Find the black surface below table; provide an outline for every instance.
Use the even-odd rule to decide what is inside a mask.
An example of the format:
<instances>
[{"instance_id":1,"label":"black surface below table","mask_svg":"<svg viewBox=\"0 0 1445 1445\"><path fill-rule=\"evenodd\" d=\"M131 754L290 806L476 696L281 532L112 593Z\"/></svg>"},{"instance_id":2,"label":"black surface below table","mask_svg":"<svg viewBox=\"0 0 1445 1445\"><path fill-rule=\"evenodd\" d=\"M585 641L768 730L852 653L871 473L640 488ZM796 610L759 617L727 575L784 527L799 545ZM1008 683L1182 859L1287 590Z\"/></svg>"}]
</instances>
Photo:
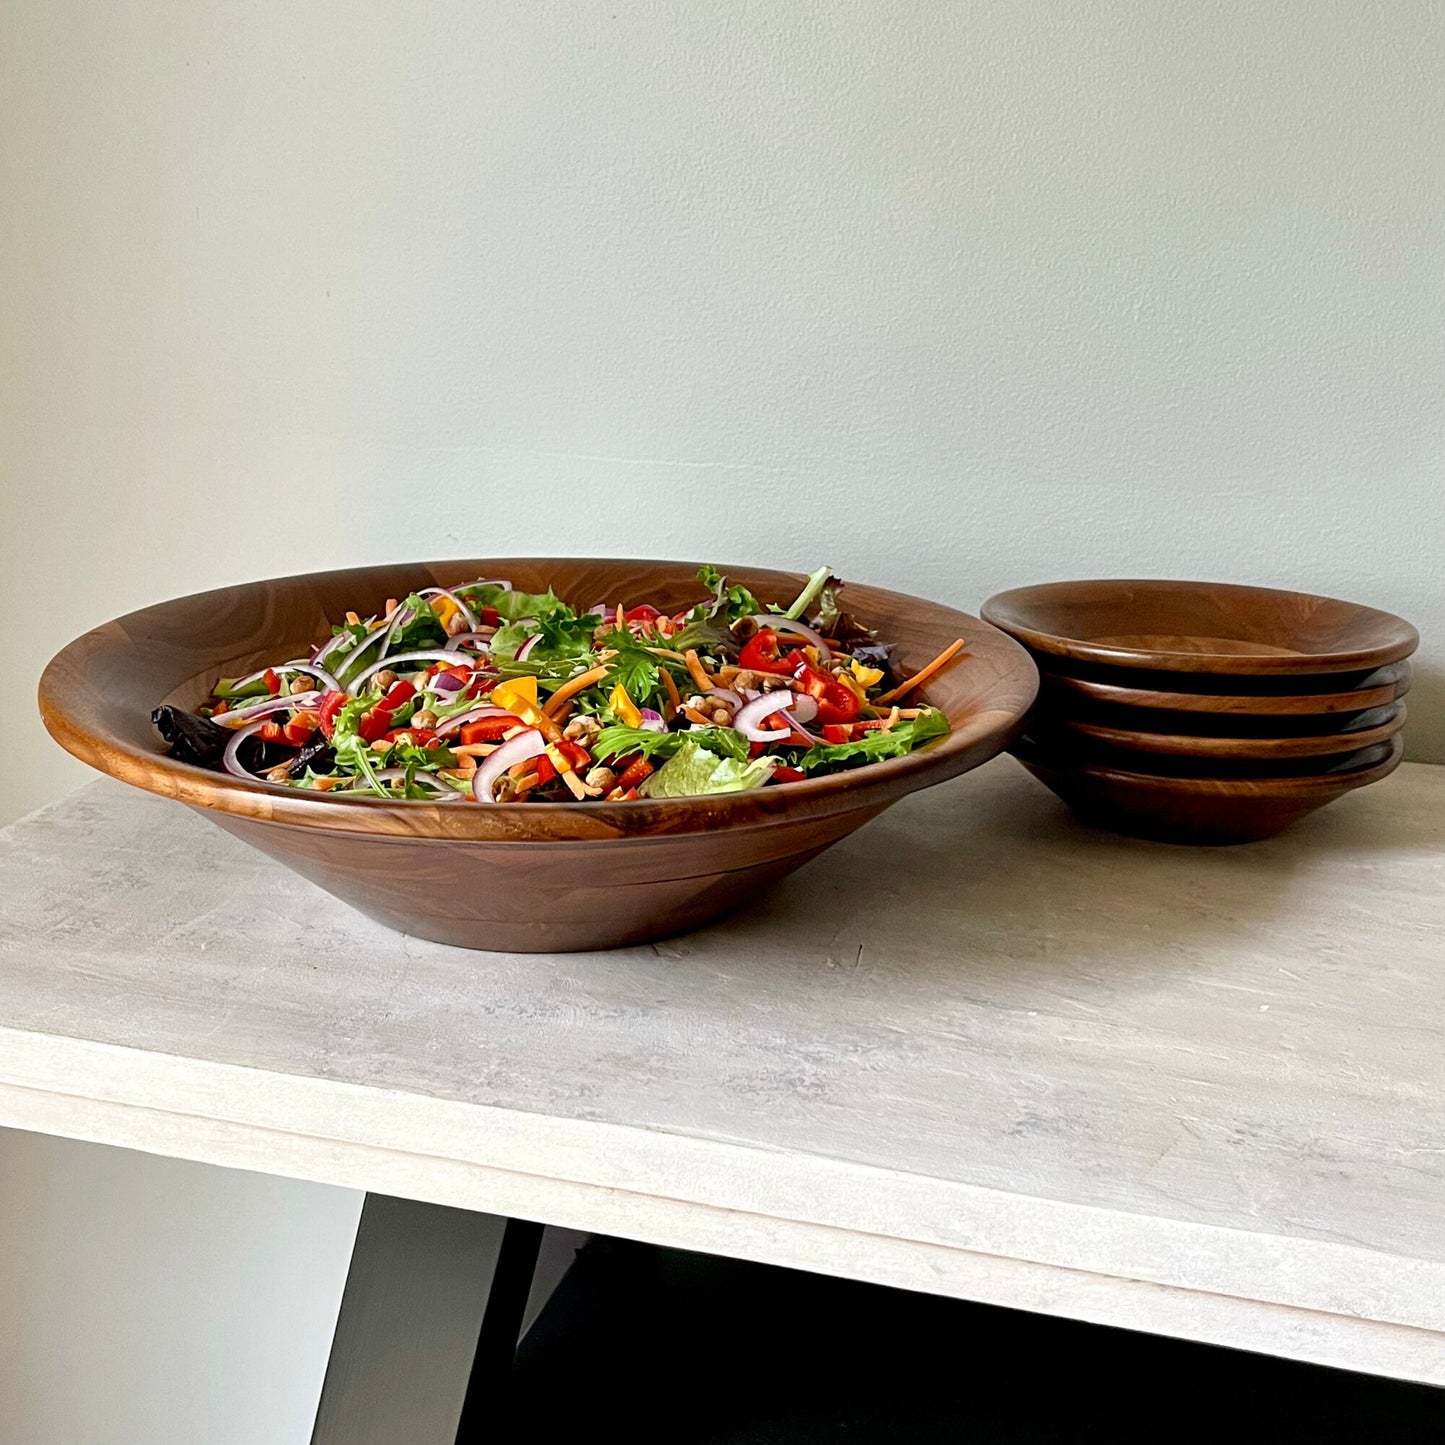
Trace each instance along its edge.
<instances>
[{"instance_id":1,"label":"black surface below table","mask_svg":"<svg viewBox=\"0 0 1445 1445\"><path fill-rule=\"evenodd\" d=\"M673 1445L819 1445L823 1442L965 1442L974 1445L1101 1441L1116 1445L1193 1441L1430 1442L1445 1439L1445 1391L1218 1348L765 1266L598 1238L583 1250L518 1350L512 1438L579 1441L608 1438Z\"/></svg>"}]
</instances>

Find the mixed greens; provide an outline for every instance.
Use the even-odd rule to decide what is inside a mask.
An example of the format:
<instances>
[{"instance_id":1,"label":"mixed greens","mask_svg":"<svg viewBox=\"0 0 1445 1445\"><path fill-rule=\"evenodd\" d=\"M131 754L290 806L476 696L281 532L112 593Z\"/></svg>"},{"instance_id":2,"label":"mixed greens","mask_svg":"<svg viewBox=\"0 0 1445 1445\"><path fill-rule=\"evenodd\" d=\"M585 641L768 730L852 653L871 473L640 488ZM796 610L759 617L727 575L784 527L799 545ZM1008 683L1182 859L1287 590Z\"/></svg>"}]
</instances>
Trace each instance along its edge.
<instances>
[{"instance_id":1,"label":"mixed greens","mask_svg":"<svg viewBox=\"0 0 1445 1445\"><path fill-rule=\"evenodd\" d=\"M364 619L353 611L312 654L219 682L199 713L158 707L152 719L175 757L253 780L353 797L489 803L691 797L779 785L906 754L949 731L947 719L936 707L899 705L962 651L961 639L906 680L896 675L892 646L838 606L840 586L825 567L812 574L790 606L766 604L706 566L698 574L707 596L680 612L603 602L580 610L553 594L523 594L501 579L425 588Z\"/></svg>"}]
</instances>

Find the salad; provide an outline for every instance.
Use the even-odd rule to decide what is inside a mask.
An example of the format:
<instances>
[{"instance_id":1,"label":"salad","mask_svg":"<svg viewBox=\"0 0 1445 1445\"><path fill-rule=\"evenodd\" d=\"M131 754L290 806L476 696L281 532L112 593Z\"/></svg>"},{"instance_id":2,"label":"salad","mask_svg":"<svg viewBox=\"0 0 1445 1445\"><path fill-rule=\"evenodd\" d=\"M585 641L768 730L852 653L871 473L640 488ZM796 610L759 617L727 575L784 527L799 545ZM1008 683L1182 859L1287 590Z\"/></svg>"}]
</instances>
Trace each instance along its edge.
<instances>
[{"instance_id":1,"label":"salad","mask_svg":"<svg viewBox=\"0 0 1445 1445\"><path fill-rule=\"evenodd\" d=\"M768 605L706 566L697 574L708 595L679 613L642 602L597 604L579 609L553 594L527 594L501 579L422 589L365 618L352 611L310 655L279 662L247 676L220 679L198 713L160 706L151 718L175 757L254 781L351 797L483 804L685 797L783 785L909 753L950 730L942 711L916 702L919 687L960 656L962 639L907 679L894 672L893 646L838 606L840 585L826 567L815 571L790 606Z\"/></svg>"}]
</instances>

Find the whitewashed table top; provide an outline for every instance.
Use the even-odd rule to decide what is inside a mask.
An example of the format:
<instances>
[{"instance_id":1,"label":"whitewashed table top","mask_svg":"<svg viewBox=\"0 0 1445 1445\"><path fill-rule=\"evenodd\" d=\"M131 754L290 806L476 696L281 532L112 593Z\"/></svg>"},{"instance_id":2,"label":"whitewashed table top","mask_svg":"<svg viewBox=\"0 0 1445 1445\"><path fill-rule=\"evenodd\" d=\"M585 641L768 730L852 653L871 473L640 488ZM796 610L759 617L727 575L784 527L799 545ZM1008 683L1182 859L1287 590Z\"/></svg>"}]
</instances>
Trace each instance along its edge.
<instances>
[{"instance_id":1,"label":"whitewashed table top","mask_svg":"<svg viewBox=\"0 0 1445 1445\"><path fill-rule=\"evenodd\" d=\"M1171 848L1087 831L1006 758L904 802L730 921L664 944L605 953L546 956L475 954L388 933L178 806L102 781L0 834L0 1123L793 1264L1445 1383L1445 769L1411 765L1264 844L1217 850Z\"/></svg>"}]
</instances>

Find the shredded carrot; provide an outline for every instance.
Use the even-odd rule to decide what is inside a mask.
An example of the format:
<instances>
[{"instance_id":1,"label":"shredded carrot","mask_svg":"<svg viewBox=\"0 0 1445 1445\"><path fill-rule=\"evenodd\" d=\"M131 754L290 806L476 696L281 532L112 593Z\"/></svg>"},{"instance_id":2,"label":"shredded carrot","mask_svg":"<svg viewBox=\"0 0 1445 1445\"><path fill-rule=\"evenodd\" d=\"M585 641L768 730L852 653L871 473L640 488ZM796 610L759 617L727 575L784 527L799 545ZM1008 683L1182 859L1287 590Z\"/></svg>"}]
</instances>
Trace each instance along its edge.
<instances>
[{"instance_id":1,"label":"shredded carrot","mask_svg":"<svg viewBox=\"0 0 1445 1445\"><path fill-rule=\"evenodd\" d=\"M575 699L568 699L562 705L559 711L553 716L556 723L560 726L566 723L574 709L575 705Z\"/></svg>"},{"instance_id":2,"label":"shredded carrot","mask_svg":"<svg viewBox=\"0 0 1445 1445\"><path fill-rule=\"evenodd\" d=\"M661 676L668 695L667 711L673 712L682 706L682 700L675 682L667 669L661 669ZM670 716L665 718L665 721L671 721Z\"/></svg>"},{"instance_id":3,"label":"shredded carrot","mask_svg":"<svg viewBox=\"0 0 1445 1445\"><path fill-rule=\"evenodd\" d=\"M496 751L500 744L483 743L479 744L466 745L451 749L459 758L472 758L485 757Z\"/></svg>"},{"instance_id":4,"label":"shredded carrot","mask_svg":"<svg viewBox=\"0 0 1445 1445\"><path fill-rule=\"evenodd\" d=\"M384 615L389 617L396 609L399 604L397 599L393 598L388 598L385 607Z\"/></svg>"},{"instance_id":5,"label":"shredded carrot","mask_svg":"<svg viewBox=\"0 0 1445 1445\"><path fill-rule=\"evenodd\" d=\"M713 684L701 661L695 649L688 649L684 656L687 668L692 679L703 692L709 691Z\"/></svg>"},{"instance_id":6,"label":"shredded carrot","mask_svg":"<svg viewBox=\"0 0 1445 1445\"><path fill-rule=\"evenodd\" d=\"M588 795L584 784L574 771L568 770L561 773L564 782L575 798L580 801L585 799Z\"/></svg>"},{"instance_id":7,"label":"shredded carrot","mask_svg":"<svg viewBox=\"0 0 1445 1445\"><path fill-rule=\"evenodd\" d=\"M957 656L965 645L964 639L957 639L925 667L897 687L873 700L875 705L888 704L910 692L937 673Z\"/></svg>"},{"instance_id":8,"label":"shredded carrot","mask_svg":"<svg viewBox=\"0 0 1445 1445\"><path fill-rule=\"evenodd\" d=\"M697 710L689 706L685 705L680 709L690 721L701 726L710 727L714 726L712 719L705 716Z\"/></svg>"},{"instance_id":9,"label":"shredded carrot","mask_svg":"<svg viewBox=\"0 0 1445 1445\"><path fill-rule=\"evenodd\" d=\"M654 655L681 663L686 661L686 656L682 653L671 649L652 646L644 649Z\"/></svg>"},{"instance_id":10,"label":"shredded carrot","mask_svg":"<svg viewBox=\"0 0 1445 1445\"><path fill-rule=\"evenodd\" d=\"M617 630L621 631L626 629L626 622L624 609L620 603L616 605L615 618L615 623Z\"/></svg>"},{"instance_id":11,"label":"shredded carrot","mask_svg":"<svg viewBox=\"0 0 1445 1445\"><path fill-rule=\"evenodd\" d=\"M726 666L719 669L715 681L718 686L730 688L741 669L735 666Z\"/></svg>"},{"instance_id":12,"label":"shredded carrot","mask_svg":"<svg viewBox=\"0 0 1445 1445\"><path fill-rule=\"evenodd\" d=\"M597 666L568 681L552 694L545 707L545 713L554 720L563 703L593 685L601 681L607 676L608 670L607 666Z\"/></svg>"},{"instance_id":13,"label":"shredded carrot","mask_svg":"<svg viewBox=\"0 0 1445 1445\"><path fill-rule=\"evenodd\" d=\"M346 622L351 625L359 625L361 620L356 612L352 611L346 611L345 616Z\"/></svg>"}]
</instances>

